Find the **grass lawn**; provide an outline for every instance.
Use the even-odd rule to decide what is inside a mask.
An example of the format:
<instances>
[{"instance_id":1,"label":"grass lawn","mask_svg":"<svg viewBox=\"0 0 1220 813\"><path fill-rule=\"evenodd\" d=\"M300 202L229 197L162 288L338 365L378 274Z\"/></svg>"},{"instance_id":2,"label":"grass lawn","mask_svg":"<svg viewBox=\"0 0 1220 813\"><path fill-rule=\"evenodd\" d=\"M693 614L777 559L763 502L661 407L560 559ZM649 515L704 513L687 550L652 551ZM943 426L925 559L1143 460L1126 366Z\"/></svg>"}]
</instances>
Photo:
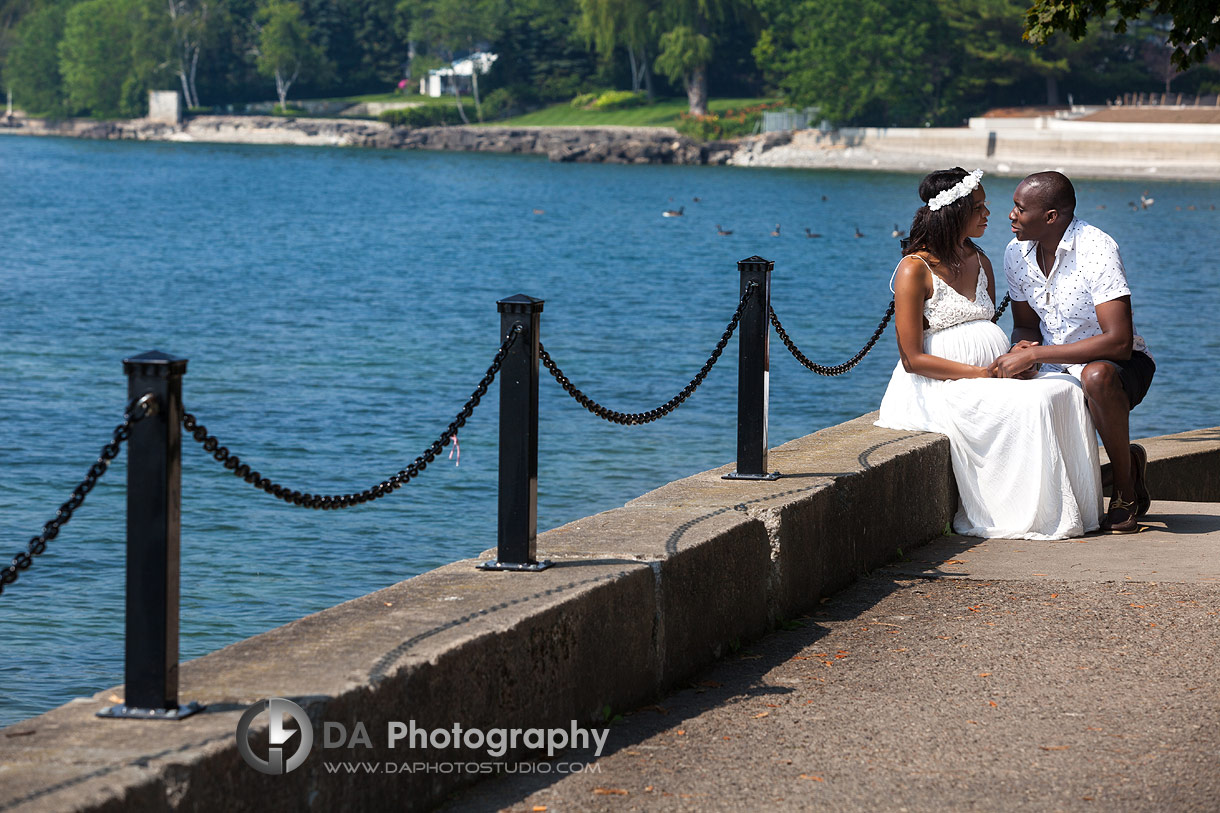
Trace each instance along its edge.
<instances>
[{"instance_id":1,"label":"grass lawn","mask_svg":"<svg viewBox=\"0 0 1220 813\"><path fill-rule=\"evenodd\" d=\"M348 97L342 99L352 104L365 103L407 102L426 105L455 106L454 98L450 95L436 98L415 93L405 94L395 91ZM464 95L463 103L473 109L473 100Z\"/></svg>"},{"instance_id":2,"label":"grass lawn","mask_svg":"<svg viewBox=\"0 0 1220 813\"><path fill-rule=\"evenodd\" d=\"M609 125L632 126L672 126L677 123L679 114L689 109L685 96L655 100L652 104L628 109L601 111L577 110L564 101L514 118L485 122L485 126L604 126ZM415 94L406 95L392 91L381 93L315 101L344 101L351 104L375 102L410 102L433 106L455 107L456 103L452 94L436 98ZM756 105L775 100L754 98L710 99L709 110L716 112ZM477 124L473 99L464 93L462 103L472 124Z\"/></svg>"},{"instance_id":3,"label":"grass lawn","mask_svg":"<svg viewBox=\"0 0 1220 813\"><path fill-rule=\"evenodd\" d=\"M561 103L517 117L488 123L493 126L600 126L611 125L634 126L673 126L678 120L678 115L688 109L687 99L681 98L660 99L649 105L621 110L599 111L588 111L572 108L568 103ZM758 104L774 100L745 98L747 99L714 99L709 102L709 109L714 113Z\"/></svg>"}]
</instances>

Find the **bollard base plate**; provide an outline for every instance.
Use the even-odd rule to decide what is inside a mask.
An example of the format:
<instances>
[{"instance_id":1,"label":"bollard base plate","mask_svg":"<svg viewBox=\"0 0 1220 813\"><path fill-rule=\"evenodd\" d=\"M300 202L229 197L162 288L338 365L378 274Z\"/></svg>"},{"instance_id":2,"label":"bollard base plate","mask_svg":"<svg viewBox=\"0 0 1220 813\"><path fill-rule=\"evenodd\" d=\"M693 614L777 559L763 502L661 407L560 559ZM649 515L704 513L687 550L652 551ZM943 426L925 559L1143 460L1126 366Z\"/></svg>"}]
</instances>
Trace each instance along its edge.
<instances>
[{"instance_id":1,"label":"bollard base plate","mask_svg":"<svg viewBox=\"0 0 1220 813\"><path fill-rule=\"evenodd\" d=\"M112 718L158 720L181 720L207 708L194 700L188 704L169 709L131 707L124 704L119 704L102 709L95 714L99 717Z\"/></svg>"},{"instance_id":2,"label":"bollard base plate","mask_svg":"<svg viewBox=\"0 0 1220 813\"><path fill-rule=\"evenodd\" d=\"M543 570L552 566L554 564L549 560L543 560L539 562L520 563L502 562L497 560L487 561L476 566L477 569L495 571L527 571L534 572Z\"/></svg>"},{"instance_id":3,"label":"bollard base plate","mask_svg":"<svg viewBox=\"0 0 1220 813\"><path fill-rule=\"evenodd\" d=\"M722 479L733 480L762 480L771 481L779 479L783 476L779 471L775 472L759 474L744 474L736 472L728 474L722 476Z\"/></svg>"}]
</instances>

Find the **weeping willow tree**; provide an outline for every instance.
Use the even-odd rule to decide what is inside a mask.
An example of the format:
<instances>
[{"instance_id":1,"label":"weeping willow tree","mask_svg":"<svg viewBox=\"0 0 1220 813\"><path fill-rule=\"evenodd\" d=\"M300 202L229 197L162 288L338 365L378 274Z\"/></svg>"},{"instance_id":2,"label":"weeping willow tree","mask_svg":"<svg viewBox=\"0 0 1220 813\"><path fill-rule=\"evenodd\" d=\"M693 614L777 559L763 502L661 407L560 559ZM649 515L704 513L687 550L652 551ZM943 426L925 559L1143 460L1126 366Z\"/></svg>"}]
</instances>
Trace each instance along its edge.
<instances>
[{"instance_id":1,"label":"weeping willow tree","mask_svg":"<svg viewBox=\"0 0 1220 813\"><path fill-rule=\"evenodd\" d=\"M692 115L706 115L708 95L708 66L714 57L715 49L714 31L731 20L744 20L754 7L750 0L660 0L658 15L661 33L659 40L660 51L654 63L657 70L675 83L681 82L687 93L689 110Z\"/></svg>"},{"instance_id":2,"label":"weeping willow tree","mask_svg":"<svg viewBox=\"0 0 1220 813\"><path fill-rule=\"evenodd\" d=\"M633 91L645 90L650 98L653 94L650 53L655 53L659 15L659 4L654 0L580 0L581 17L579 29L601 58L608 62L618 47L622 47L628 57Z\"/></svg>"}]
</instances>

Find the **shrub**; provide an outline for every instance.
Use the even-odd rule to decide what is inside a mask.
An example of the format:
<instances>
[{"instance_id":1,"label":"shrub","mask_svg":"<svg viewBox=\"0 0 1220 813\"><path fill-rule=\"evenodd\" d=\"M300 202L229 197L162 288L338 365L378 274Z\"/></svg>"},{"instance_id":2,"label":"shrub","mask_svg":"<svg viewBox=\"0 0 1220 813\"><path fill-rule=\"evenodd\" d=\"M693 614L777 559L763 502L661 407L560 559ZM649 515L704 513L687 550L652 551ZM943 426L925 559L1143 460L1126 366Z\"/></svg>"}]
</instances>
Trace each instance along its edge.
<instances>
[{"instance_id":1,"label":"shrub","mask_svg":"<svg viewBox=\"0 0 1220 813\"><path fill-rule=\"evenodd\" d=\"M692 115L686 112L680 113L676 129L682 134L694 139L702 141L734 138L750 134L755 130L764 111L782 107L783 102L774 102L761 104L739 109L733 109L701 116Z\"/></svg>"},{"instance_id":2,"label":"shrub","mask_svg":"<svg viewBox=\"0 0 1220 813\"><path fill-rule=\"evenodd\" d=\"M550 101L558 101L566 98L570 98L580 92L584 83L580 76L558 72L548 74L540 81L535 89L538 98Z\"/></svg>"},{"instance_id":3,"label":"shrub","mask_svg":"<svg viewBox=\"0 0 1220 813\"><path fill-rule=\"evenodd\" d=\"M489 92L481 101L482 113L485 119L505 118L511 115L511 111L515 106L515 100L511 92L505 88L498 88Z\"/></svg>"},{"instance_id":4,"label":"shrub","mask_svg":"<svg viewBox=\"0 0 1220 813\"><path fill-rule=\"evenodd\" d=\"M485 119L503 119L522 114L537 104L536 92L529 85L518 83L506 87L496 88L489 92L482 102L482 110Z\"/></svg>"},{"instance_id":5,"label":"shrub","mask_svg":"<svg viewBox=\"0 0 1220 813\"><path fill-rule=\"evenodd\" d=\"M379 115L378 119L396 127L418 128L423 127L456 125L462 123L461 117L456 108L448 105L429 105L417 107L384 111Z\"/></svg>"},{"instance_id":6,"label":"shrub","mask_svg":"<svg viewBox=\"0 0 1220 813\"><path fill-rule=\"evenodd\" d=\"M571 107L583 110L594 110L598 111L623 109L645 105L649 102L646 93L621 90L605 90L578 94L572 98L570 103Z\"/></svg>"},{"instance_id":7,"label":"shrub","mask_svg":"<svg viewBox=\"0 0 1220 813\"><path fill-rule=\"evenodd\" d=\"M572 98L570 102L570 107L581 109L588 109L598 100L598 93L581 93Z\"/></svg>"},{"instance_id":8,"label":"shrub","mask_svg":"<svg viewBox=\"0 0 1220 813\"><path fill-rule=\"evenodd\" d=\"M647 103L647 94L641 91L623 91L608 91L601 94L592 105L592 109L599 110L607 110L624 109L641 106Z\"/></svg>"},{"instance_id":9,"label":"shrub","mask_svg":"<svg viewBox=\"0 0 1220 813\"><path fill-rule=\"evenodd\" d=\"M275 104L272 109L271 115L276 116L299 117L308 115L307 111L301 108L285 107Z\"/></svg>"}]
</instances>

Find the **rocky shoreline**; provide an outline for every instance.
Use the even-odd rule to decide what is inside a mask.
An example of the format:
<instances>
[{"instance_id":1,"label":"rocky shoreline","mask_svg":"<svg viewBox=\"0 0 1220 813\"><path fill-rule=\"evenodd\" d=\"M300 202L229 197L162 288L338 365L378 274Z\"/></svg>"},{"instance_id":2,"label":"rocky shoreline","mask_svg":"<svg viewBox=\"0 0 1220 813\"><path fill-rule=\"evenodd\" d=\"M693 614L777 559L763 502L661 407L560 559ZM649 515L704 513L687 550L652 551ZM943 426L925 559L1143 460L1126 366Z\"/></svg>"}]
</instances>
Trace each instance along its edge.
<instances>
[{"instance_id":1,"label":"rocky shoreline","mask_svg":"<svg viewBox=\"0 0 1220 813\"><path fill-rule=\"evenodd\" d=\"M556 162L741 166L888 171L923 173L942 166L967 165L1002 175L1019 176L1052 167L1076 177L1220 180L1220 124L1199 125L1032 122L1023 128L880 128L765 133L726 141L698 142L666 127L538 127L464 126L408 128L371 120L230 115L193 117L178 125L142 119L109 121L0 118L0 133L63 136L110 140L149 140L179 142L295 145L487 152L543 155Z\"/></svg>"},{"instance_id":2,"label":"rocky shoreline","mask_svg":"<svg viewBox=\"0 0 1220 813\"><path fill-rule=\"evenodd\" d=\"M728 164L741 146L733 141L697 142L670 128L606 127L599 128L454 126L417 128L393 127L383 122L354 119L319 119L260 116L196 116L179 125L139 119L114 121L14 119L6 129L10 133L65 136L106 140L144 140L188 142L307 145L487 152L546 155L553 162L642 164Z\"/></svg>"}]
</instances>

